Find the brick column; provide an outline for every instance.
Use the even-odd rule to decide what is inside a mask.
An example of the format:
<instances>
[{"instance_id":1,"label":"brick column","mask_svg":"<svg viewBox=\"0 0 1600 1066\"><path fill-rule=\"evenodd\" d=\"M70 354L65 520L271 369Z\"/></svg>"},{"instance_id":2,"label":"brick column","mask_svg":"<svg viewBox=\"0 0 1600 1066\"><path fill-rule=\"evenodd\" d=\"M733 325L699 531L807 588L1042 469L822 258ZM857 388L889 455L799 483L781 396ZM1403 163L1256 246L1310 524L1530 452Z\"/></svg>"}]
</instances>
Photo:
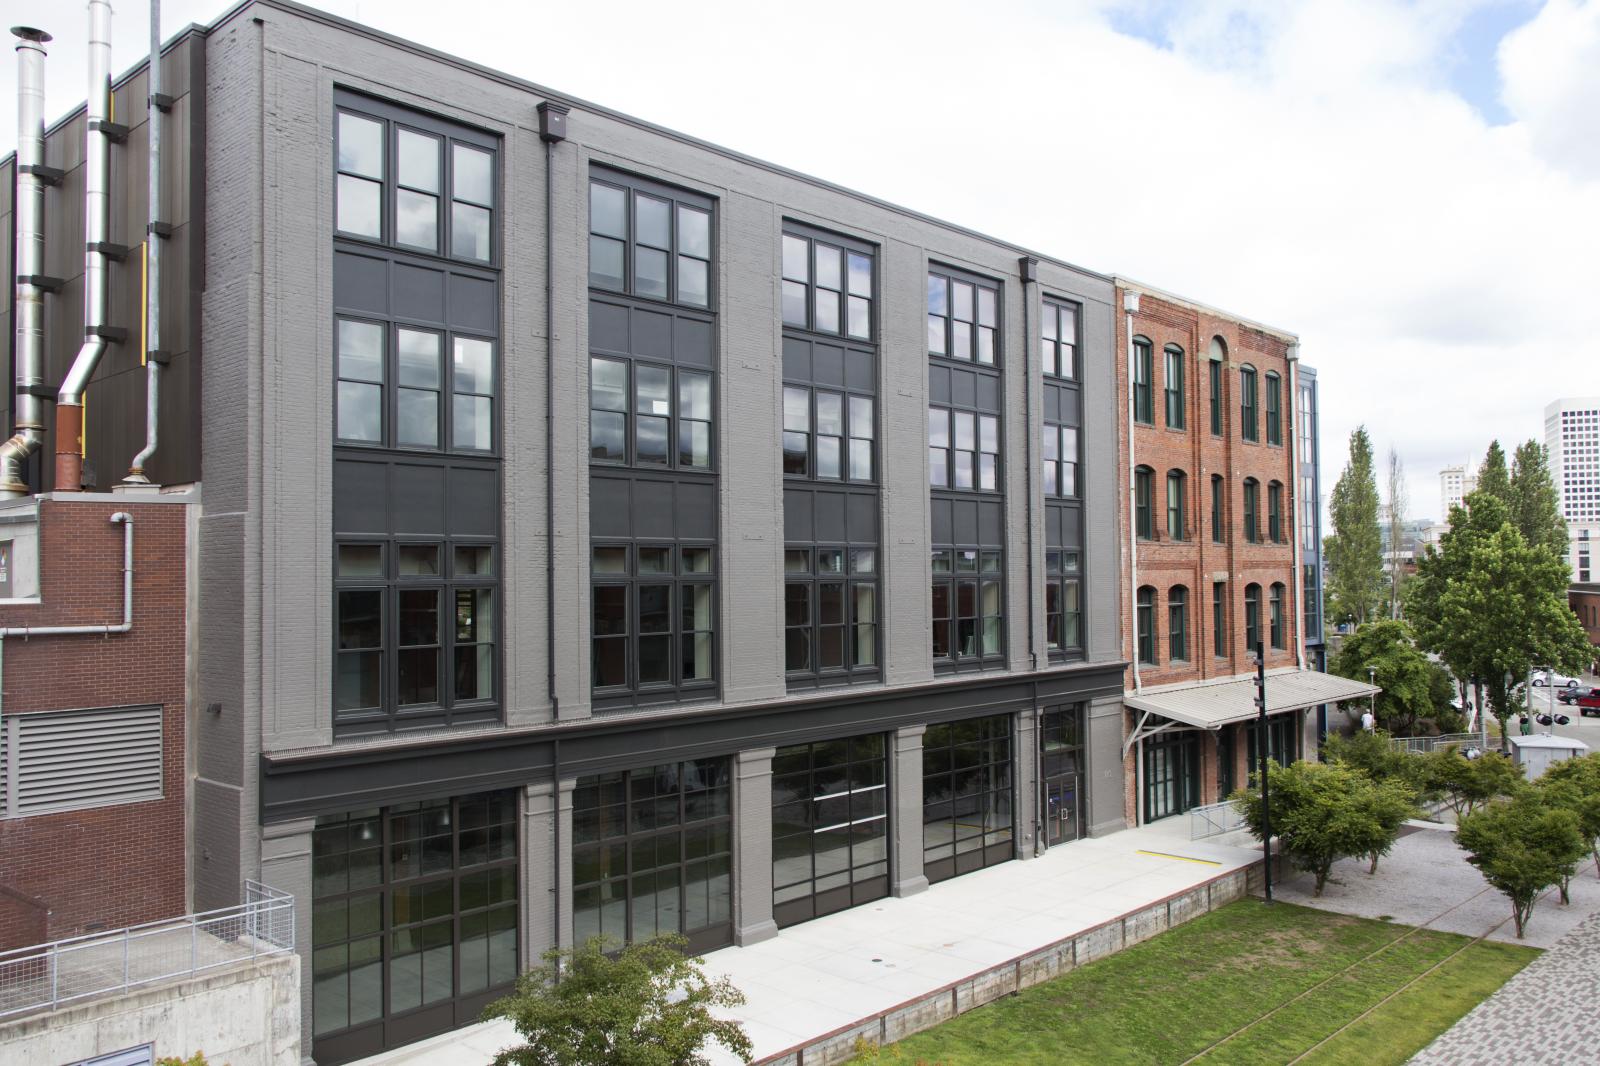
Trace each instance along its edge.
<instances>
[{"instance_id":1,"label":"brick column","mask_svg":"<svg viewBox=\"0 0 1600 1066\"><path fill-rule=\"evenodd\" d=\"M776 749L768 747L742 751L735 757L734 804L734 883L736 892L734 902L734 941L741 946L747 946L776 936L778 931L773 918L772 855L772 763Z\"/></svg>"},{"instance_id":2,"label":"brick column","mask_svg":"<svg viewBox=\"0 0 1600 1066\"><path fill-rule=\"evenodd\" d=\"M893 735L890 767L891 823L891 894L895 896L911 896L926 890L928 886L923 864L923 738L926 731L925 724L899 728Z\"/></svg>"}]
</instances>

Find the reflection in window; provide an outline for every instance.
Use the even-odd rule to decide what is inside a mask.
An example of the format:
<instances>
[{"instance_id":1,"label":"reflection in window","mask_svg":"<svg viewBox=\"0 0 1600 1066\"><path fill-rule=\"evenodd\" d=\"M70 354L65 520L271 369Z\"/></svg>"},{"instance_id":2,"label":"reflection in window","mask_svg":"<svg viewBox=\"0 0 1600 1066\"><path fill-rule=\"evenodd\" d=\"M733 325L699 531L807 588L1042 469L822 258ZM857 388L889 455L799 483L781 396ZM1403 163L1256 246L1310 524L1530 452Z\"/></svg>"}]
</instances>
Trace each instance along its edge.
<instances>
[{"instance_id":1,"label":"reflection in window","mask_svg":"<svg viewBox=\"0 0 1600 1066\"><path fill-rule=\"evenodd\" d=\"M589 222L589 282L591 286L701 308L710 307L711 244L711 215L707 201L663 186L631 187L619 175L615 181L591 178Z\"/></svg>"},{"instance_id":2,"label":"reflection in window","mask_svg":"<svg viewBox=\"0 0 1600 1066\"><path fill-rule=\"evenodd\" d=\"M951 549L935 548L932 558L932 655L935 660L958 664L1000 659L1003 654L1002 552L998 550L963 548Z\"/></svg>"}]
</instances>

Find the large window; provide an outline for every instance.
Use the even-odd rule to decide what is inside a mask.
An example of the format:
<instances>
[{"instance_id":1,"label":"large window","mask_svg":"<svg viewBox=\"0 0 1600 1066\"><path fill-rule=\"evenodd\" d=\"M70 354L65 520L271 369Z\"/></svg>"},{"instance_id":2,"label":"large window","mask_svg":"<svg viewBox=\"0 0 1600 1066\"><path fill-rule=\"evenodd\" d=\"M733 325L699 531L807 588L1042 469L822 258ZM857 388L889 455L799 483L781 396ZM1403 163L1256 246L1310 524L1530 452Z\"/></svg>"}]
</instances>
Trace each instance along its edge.
<instances>
[{"instance_id":1,"label":"large window","mask_svg":"<svg viewBox=\"0 0 1600 1066\"><path fill-rule=\"evenodd\" d=\"M935 272L929 272L927 286L927 341L930 355L991 366L1000 364L998 288L976 280Z\"/></svg>"},{"instance_id":2,"label":"large window","mask_svg":"<svg viewBox=\"0 0 1600 1066\"><path fill-rule=\"evenodd\" d=\"M573 932L578 943L598 934L611 938L613 945L645 939L662 932L687 935L692 953L727 945L732 941L730 759L709 758L578 778L572 801Z\"/></svg>"},{"instance_id":3,"label":"large window","mask_svg":"<svg viewBox=\"0 0 1600 1066\"><path fill-rule=\"evenodd\" d=\"M1169 660L1179 662L1187 661L1189 657L1189 612L1188 589L1180 584L1169 589L1168 594L1168 616Z\"/></svg>"},{"instance_id":4,"label":"large window","mask_svg":"<svg viewBox=\"0 0 1600 1066\"><path fill-rule=\"evenodd\" d=\"M1153 539L1153 471L1148 467L1141 466L1135 469L1134 490L1135 522L1136 536L1141 539Z\"/></svg>"},{"instance_id":5,"label":"large window","mask_svg":"<svg viewBox=\"0 0 1600 1066\"><path fill-rule=\"evenodd\" d=\"M713 464L714 430L713 378L711 372L657 365L621 358L592 356L590 362L590 457L593 462L664 468L709 469Z\"/></svg>"},{"instance_id":6,"label":"large window","mask_svg":"<svg viewBox=\"0 0 1600 1066\"><path fill-rule=\"evenodd\" d=\"M783 391L783 467L785 476L837 481L873 482L875 478L874 446L875 438L875 401L872 396L786 384Z\"/></svg>"},{"instance_id":7,"label":"large window","mask_svg":"<svg viewBox=\"0 0 1600 1066\"><path fill-rule=\"evenodd\" d=\"M1042 305L1042 353L1043 371L1048 376L1076 381L1079 373L1077 367L1078 337L1078 307L1046 299Z\"/></svg>"},{"instance_id":8,"label":"large window","mask_svg":"<svg viewBox=\"0 0 1600 1066\"><path fill-rule=\"evenodd\" d=\"M1184 351L1176 345L1168 345L1164 350L1164 361L1165 379L1164 383L1165 421L1168 428L1181 429L1185 426Z\"/></svg>"},{"instance_id":9,"label":"large window","mask_svg":"<svg viewBox=\"0 0 1600 1066\"><path fill-rule=\"evenodd\" d=\"M1156 640L1156 589L1151 586L1143 586L1138 589L1136 597L1136 627L1137 659L1139 663L1146 665L1157 665Z\"/></svg>"},{"instance_id":10,"label":"large window","mask_svg":"<svg viewBox=\"0 0 1600 1066\"><path fill-rule=\"evenodd\" d=\"M1258 422L1257 374L1253 367L1246 365L1240 371L1241 436L1244 440L1253 442L1258 440L1259 429Z\"/></svg>"},{"instance_id":11,"label":"large window","mask_svg":"<svg viewBox=\"0 0 1600 1066\"><path fill-rule=\"evenodd\" d=\"M1222 476L1213 474L1211 478L1211 512L1210 517L1211 539L1214 543L1224 543L1224 508L1225 495L1224 480Z\"/></svg>"},{"instance_id":12,"label":"large window","mask_svg":"<svg viewBox=\"0 0 1600 1066\"><path fill-rule=\"evenodd\" d=\"M493 338L471 336L461 332L340 316L336 321L337 383L336 432L338 443L423 451L487 452L494 450L494 405L497 392L496 345Z\"/></svg>"},{"instance_id":13,"label":"large window","mask_svg":"<svg viewBox=\"0 0 1600 1066\"><path fill-rule=\"evenodd\" d=\"M1261 590L1259 584L1251 583L1245 587L1245 615L1246 643L1248 652L1253 655L1260 642Z\"/></svg>"},{"instance_id":14,"label":"large window","mask_svg":"<svg viewBox=\"0 0 1600 1066\"><path fill-rule=\"evenodd\" d=\"M1002 550L959 549L934 549L931 560L932 570L931 606L932 620L932 654L935 662L976 663L1001 660L1004 650Z\"/></svg>"},{"instance_id":15,"label":"large window","mask_svg":"<svg viewBox=\"0 0 1600 1066\"><path fill-rule=\"evenodd\" d=\"M1268 445L1281 445L1283 441L1281 418L1281 379L1275 372L1268 372L1265 376L1266 393L1265 398L1266 420L1266 437Z\"/></svg>"},{"instance_id":16,"label":"large window","mask_svg":"<svg viewBox=\"0 0 1600 1066\"><path fill-rule=\"evenodd\" d=\"M318 818L312 836L312 1051L320 1062L345 1061L473 1022L488 1002L508 989L518 974L518 895L516 794L507 792L411 803Z\"/></svg>"},{"instance_id":17,"label":"large window","mask_svg":"<svg viewBox=\"0 0 1600 1066\"><path fill-rule=\"evenodd\" d=\"M1043 426L1042 453L1043 482L1045 495L1066 498L1076 497L1079 493L1078 480L1079 452L1079 434L1077 428L1047 423Z\"/></svg>"},{"instance_id":18,"label":"large window","mask_svg":"<svg viewBox=\"0 0 1600 1066\"><path fill-rule=\"evenodd\" d=\"M928 726L924 737L923 758L924 830L924 874L931 883L1014 858L1011 717L1000 715Z\"/></svg>"},{"instance_id":19,"label":"large window","mask_svg":"<svg viewBox=\"0 0 1600 1066\"><path fill-rule=\"evenodd\" d=\"M1048 847L1078 839L1083 833L1081 783L1087 771L1085 739L1086 734L1084 705L1076 704L1057 709L1045 709L1039 720L1039 770L1045 807L1043 814L1045 843Z\"/></svg>"},{"instance_id":20,"label":"large window","mask_svg":"<svg viewBox=\"0 0 1600 1066\"><path fill-rule=\"evenodd\" d=\"M1267 720L1267 758L1286 768L1296 759L1298 752L1298 734L1296 716L1293 712L1270 716ZM1253 720L1245 724L1247 743L1247 775L1254 785L1259 776L1260 740L1261 733L1258 721Z\"/></svg>"},{"instance_id":21,"label":"large window","mask_svg":"<svg viewBox=\"0 0 1600 1066\"><path fill-rule=\"evenodd\" d=\"M929 483L931 487L987 491L999 491L999 424L997 416L965 410L952 410L943 406L929 406L928 414Z\"/></svg>"},{"instance_id":22,"label":"large window","mask_svg":"<svg viewBox=\"0 0 1600 1066\"><path fill-rule=\"evenodd\" d=\"M336 157L336 232L339 237L354 238L412 251L483 263L497 258L495 214L497 210L496 137L443 122L421 114L341 91L337 96Z\"/></svg>"},{"instance_id":23,"label":"large window","mask_svg":"<svg viewBox=\"0 0 1600 1066\"><path fill-rule=\"evenodd\" d=\"M633 691L644 695L654 690L713 688L715 673L715 553L711 544L595 543L592 549L592 679L595 690Z\"/></svg>"},{"instance_id":24,"label":"large window","mask_svg":"<svg viewBox=\"0 0 1600 1066\"><path fill-rule=\"evenodd\" d=\"M1153 349L1150 340L1137 336L1133 341L1133 391L1134 421L1141 424L1153 424L1153 396L1152 392L1153 360Z\"/></svg>"},{"instance_id":25,"label":"large window","mask_svg":"<svg viewBox=\"0 0 1600 1066\"><path fill-rule=\"evenodd\" d=\"M1186 539L1185 498L1186 488L1186 476L1182 470L1170 470L1167 475L1166 483L1167 505L1167 533L1170 540L1180 541Z\"/></svg>"},{"instance_id":26,"label":"large window","mask_svg":"<svg viewBox=\"0 0 1600 1066\"><path fill-rule=\"evenodd\" d=\"M888 894L888 858L887 748L884 735L879 734L778 748L772 763L772 843L774 919L779 926L789 925L884 897Z\"/></svg>"},{"instance_id":27,"label":"large window","mask_svg":"<svg viewBox=\"0 0 1600 1066\"><path fill-rule=\"evenodd\" d=\"M800 232L786 232L782 238L782 316L784 325L829 334L842 334L855 339L870 340L872 336L873 270L872 256L862 250Z\"/></svg>"},{"instance_id":28,"label":"large window","mask_svg":"<svg viewBox=\"0 0 1600 1066\"><path fill-rule=\"evenodd\" d=\"M590 181L589 283L592 287L701 308L711 307L712 217L709 203L702 196L608 175Z\"/></svg>"},{"instance_id":29,"label":"large window","mask_svg":"<svg viewBox=\"0 0 1600 1066\"><path fill-rule=\"evenodd\" d=\"M1275 480L1268 483L1268 539L1274 543L1283 543L1285 539L1284 535L1283 514L1283 487L1281 483Z\"/></svg>"},{"instance_id":30,"label":"large window","mask_svg":"<svg viewBox=\"0 0 1600 1066\"><path fill-rule=\"evenodd\" d=\"M863 671L876 675L878 663L878 589L876 548L817 547L785 550L785 663L787 673L846 678Z\"/></svg>"},{"instance_id":31,"label":"large window","mask_svg":"<svg viewBox=\"0 0 1600 1066\"><path fill-rule=\"evenodd\" d=\"M1223 372L1223 362L1218 359L1210 359L1208 363L1210 431L1215 436L1223 436L1223 399L1222 394Z\"/></svg>"},{"instance_id":32,"label":"large window","mask_svg":"<svg viewBox=\"0 0 1600 1066\"><path fill-rule=\"evenodd\" d=\"M1081 552L1074 550L1049 549L1046 553L1045 617L1047 650L1053 655L1081 650L1083 646L1081 568Z\"/></svg>"},{"instance_id":33,"label":"large window","mask_svg":"<svg viewBox=\"0 0 1600 1066\"><path fill-rule=\"evenodd\" d=\"M1270 639L1271 647L1278 650L1285 650L1287 637L1286 633L1284 604L1285 596L1285 585L1281 583L1272 583L1270 590Z\"/></svg>"},{"instance_id":34,"label":"large window","mask_svg":"<svg viewBox=\"0 0 1600 1066\"><path fill-rule=\"evenodd\" d=\"M1192 729L1173 729L1144 740L1145 822L1183 813L1200 804L1200 776L1201 766L1200 733Z\"/></svg>"},{"instance_id":35,"label":"large window","mask_svg":"<svg viewBox=\"0 0 1600 1066\"><path fill-rule=\"evenodd\" d=\"M1229 653L1228 638L1227 586L1225 582L1214 582L1212 586L1212 616L1213 654L1219 658L1227 658Z\"/></svg>"},{"instance_id":36,"label":"large window","mask_svg":"<svg viewBox=\"0 0 1600 1066\"><path fill-rule=\"evenodd\" d=\"M1245 538L1247 542L1254 543L1259 542L1259 482L1253 478L1246 478L1243 484L1243 511Z\"/></svg>"}]
</instances>

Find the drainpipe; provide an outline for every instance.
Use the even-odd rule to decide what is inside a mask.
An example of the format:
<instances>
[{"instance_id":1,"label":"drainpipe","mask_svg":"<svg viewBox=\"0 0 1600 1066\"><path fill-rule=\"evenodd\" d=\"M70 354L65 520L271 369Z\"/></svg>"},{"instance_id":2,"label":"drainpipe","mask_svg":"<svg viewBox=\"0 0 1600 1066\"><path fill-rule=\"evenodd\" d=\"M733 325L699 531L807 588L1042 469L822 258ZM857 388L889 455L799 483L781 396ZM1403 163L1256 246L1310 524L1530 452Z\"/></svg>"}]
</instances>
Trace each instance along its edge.
<instances>
[{"instance_id":1,"label":"drainpipe","mask_svg":"<svg viewBox=\"0 0 1600 1066\"><path fill-rule=\"evenodd\" d=\"M1124 290L1123 307L1125 313L1128 360L1128 392L1127 396L1128 426L1128 476L1129 506L1127 510L1130 581L1128 590L1135 595L1130 598L1135 608L1134 632L1135 640L1134 654L1131 658L1135 692L1142 692L1137 642L1137 528L1133 512L1136 502L1135 413L1135 354L1133 340L1133 315L1139 311L1140 293Z\"/></svg>"},{"instance_id":2,"label":"drainpipe","mask_svg":"<svg viewBox=\"0 0 1600 1066\"><path fill-rule=\"evenodd\" d=\"M74 493L81 488L83 393L107 345L106 314L107 303L109 184L109 147L113 131L109 128L111 40L111 8L107 0L89 0L88 88L85 158L85 232L84 341L60 388L57 400L55 490Z\"/></svg>"},{"instance_id":3,"label":"drainpipe","mask_svg":"<svg viewBox=\"0 0 1600 1066\"><path fill-rule=\"evenodd\" d=\"M1037 547L1033 540L1035 531L1034 508L1034 482L1036 462L1033 449L1035 439L1031 399L1035 381L1028 356L1034 339L1030 327L1030 309L1038 292L1038 259L1025 255L1020 262L1020 270L1023 283L1023 326L1024 364L1031 369L1024 377L1025 417L1024 451L1026 474L1026 522L1028 549L1026 554L1028 618L1030 669L1037 670L1039 665L1036 641L1035 618L1035 556Z\"/></svg>"},{"instance_id":4,"label":"drainpipe","mask_svg":"<svg viewBox=\"0 0 1600 1066\"><path fill-rule=\"evenodd\" d=\"M1298 444L1299 428L1296 420L1291 417L1285 419L1289 433L1292 481L1290 487L1296 506L1293 514L1294 524L1291 534L1293 549L1293 578L1291 583L1295 613L1295 625L1300 638L1295 641L1297 669L1305 670L1305 662L1302 561L1301 554L1301 509L1307 505L1300 492L1301 478ZM1288 397L1282 406L1286 413L1297 412L1299 403L1298 376L1299 345L1290 344L1287 352L1289 375Z\"/></svg>"},{"instance_id":5,"label":"drainpipe","mask_svg":"<svg viewBox=\"0 0 1600 1066\"><path fill-rule=\"evenodd\" d=\"M560 721L556 674L555 543L555 497L553 473L554 465L554 350L553 215L554 149L556 144L566 139L567 106L546 99L537 105L540 127L540 136L545 148L545 330L546 348L545 371L545 427L546 469L544 473L546 513L546 589L547 697L550 703L552 721Z\"/></svg>"},{"instance_id":6,"label":"drainpipe","mask_svg":"<svg viewBox=\"0 0 1600 1066\"><path fill-rule=\"evenodd\" d=\"M37 171L43 161L44 65L49 33L29 27L14 27L18 71L17 108L15 293L16 415L14 435L0 446L0 498L18 498L29 494L24 462L41 447L44 426L42 401L38 392L43 388L43 238L42 219L45 182Z\"/></svg>"},{"instance_id":7,"label":"drainpipe","mask_svg":"<svg viewBox=\"0 0 1600 1066\"><path fill-rule=\"evenodd\" d=\"M148 123L148 191L145 313L146 319L143 357L146 369L146 444L133 460L123 484L150 484L144 469L159 446L158 422L162 359L160 322L161 250L160 220L162 212L161 159L164 120L161 68L160 0L150 0L150 53L148 83L149 112Z\"/></svg>"}]
</instances>

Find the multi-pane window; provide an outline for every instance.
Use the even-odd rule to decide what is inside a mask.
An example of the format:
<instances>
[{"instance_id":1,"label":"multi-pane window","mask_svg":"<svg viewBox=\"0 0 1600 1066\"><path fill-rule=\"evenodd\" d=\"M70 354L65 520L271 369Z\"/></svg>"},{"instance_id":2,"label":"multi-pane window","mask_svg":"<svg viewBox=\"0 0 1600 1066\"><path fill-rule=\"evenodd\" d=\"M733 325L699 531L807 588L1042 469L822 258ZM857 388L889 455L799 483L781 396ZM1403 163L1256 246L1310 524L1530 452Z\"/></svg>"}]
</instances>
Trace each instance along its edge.
<instances>
[{"instance_id":1,"label":"multi-pane window","mask_svg":"<svg viewBox=\"0 0 1600 1066\"><path fill-rule=\"evenodd\" d=\"M1153 362L1153 349L1150 340L1137 336L1133 341L1133 415L1135 422L1143 424L1153 424L1153 396L1152 392Z\"/></svg>"},{"instance_id":2,"label":"multi-pane window","mask_svg":"<svg viewBox=\"0 0 1600 1066\"><path fill-rule=\"evenodd\" d=\"M1302 566L1302 587L1304 614L1303 623L1303 634L1306 640L1315 640L1320 634L1321 622L1318 609L1317 582L1317 564L1305 562Z\"/></svg>"},{"instance_id":3,"label":"multi-pane window","mask_svg":"<svg viewBox=\"0 0 1600 1066\"><path fill-rule=\"evenodd\" d=\"M590 359L590 414L591 460L596 462L689 469L709 469L713 463L714 432L713 379L709 372L596 355Z\"/></svg>"},{"instance_id":4,"label":"multi-pane window","mask_svg":"<svg viewBox=\"0 0 1600 1066\"><path fill-rule=\"evenodd\" d=\"M1143 586L1138 589L1136 599L1136 625L1137 659L1140 664L1155 665L1157 661L1156 642L1156 589L1151 586Z\"/></svg>"},{"instance_id":5,"label":"multi-pane window","mask_svg":"<svg viewBox=\"0 0 1600 1066\"><path fill-rule=\"evenodd\" d=\"M1261 590L1259 584L1251 583L1245 587L1245 622L1247 648L1253 655L1260 641L1260 628Z\"/></svg>"},{"instance_id":6,"label":"multi-pane window","mask_svg":"<svg viewBox=\"0 0 1600 1066\"><path fill-rule=\"evenodd\" d=\"M999 550L959 548L933 550L931 559L932 575L931 595L932 655L936 662L973 662L1000 658L1004 649L1003 612L1003 553Z\"/></svg>"},{"instance_id":7,"label":"multi-pane window","mask_svg":"<svg viewBox=\"0 0 1600 1066\"><path fill-rule=\"evenodd\" d=\"M1164 391L1166 425L1170 428L1181 429L1185 425L1184 351L1176 345L1168 345L1164 350L1164 368L1165 372Z\"/></svg>"},{"instance_id":8,"label":"multi-pane window","mask_svg":"<svg viewBox=\"0 0 1600 1066\"><path fill-rule=\"evenodd\" d=\"M1283 441L1281 415L1281 380L1278 374L1269 371L1265 376L1265 393L1266 435L1268 445L1281 445Z\"/></svg>"},{"instance_id":9,"label":"multi-pane window","mask_svg":"<svg viewBox=\"0 0 1600 1066\"><path fill-rule=\"evenodd\" d=\"M1224 509L1225 493L1224 480L1222 476L1213 474L1211 478L1211 540L1215 543L1222 543L1224 539Z\"/></svg>"},{"instance_id":10,"label":"multi-pane window","mask_svg":"<svg viewBox=\"0 0 1600 1066\"><path fill-rule=\"evenodd\" d=\"M872 257L864 251L803 234L787 232L782 236L782 317L784 325L870 341L872 334L873 268Z\"/></svg>"},{"instance_id":11,"label":"multi-pane window","mask_svg":"<svg viewBox=\"0 0 1600 1066\"><path fill-rule=\"evenodd\" d=\"M1135 522L1136 536L1141 539L1153 539L1153 469L1142 466L1136 469L1134 486Z\"/></svg>"},{"instance_id":12,"label":"multi-pane window","mask_svg":"<svg viewBox=\"0 0 1600 1066\"><path fill-rule=\"evenodd\" d=\"M1268 483L1268 539L1274 543L1282 543L1284 539L1284 532L1282 515L1283 505L1283 485L1275 480Z\"/></svg>"},{"instance_id":13,"label":"multi-pane window","mask_svg":"<svg viewBox=\"0 0 1600 1066\"><path fill-rule=\"evenodd\" d=\"M374 241L397 248L485 263L495 259L496 168L494 138L387 105L341 92L336 114L336 195L335 224L337 235Z\"/></svg>"},{"instance_id":14,"label":"multi-pane window","mask_svg":"<svg viewBox=\"0 0 1600 1066\"><path fill-rule=\"evenodd\" d=\"M791 547L785 550L785 660L786 672L841 676L864 670L875 672L878 665L878 600L877 549L873 547Z\"/></svg>"},{"instance_id":15,"label":"multi-pane window","mask_svg":"<svg viewBox=\"0 0 1600 1066\"><path fill-rule=\"evenodd\" d=\"M1049 549L1046 553L1045 613L1047 650L1051 653L1065 653L1083 648L1081 586L1081 552L1074 550Z\"/></svg>"},{"instance_id":16,"label":"multi-pane window","mask_svg":"<svg viewBox=\"0 0 1600 1066\"><path fill-rule=\"evenodd\" d=\"M494 413L497 371L496 343L493 339L449 331L341 316L336 320L337 390L335 423L338 443L411 450L489 452L495 449Z\"/></svg>"},{"instance_id":17,"label":"multi-pane window","mask_svg":"<svg viewBox=\"0 0 1600 1066\"><path fill-rule=\"evenodd\" d=\"M1185 540L1185 503L1186 475L1180 470L1168 471L1166 482L1167 503L1167 533L1171 540Z\"/></svg>"},{"instance_id":18,"label":"multi-pane window","mask_svg":"<svg viewBox=\"0 0 1600 1066\"><path fill-rule=\"evenodd\" d=\"M712 687L715 675L715 554L710 544L698 545L642 542L610 544L596 541L592 549L592 682L595 690L631 691L641 693L672 688Z\"/></svg>"},{"instance_id":19,"label":"multi-pane window","mask_svg":"<svg viewBox=\"0 0 1600 1066\"><path fill-rule=\"evenodd\" d=\"M589 283L593 287L700 308L711 306L712 220L710 202L687 192L607 176L590 178Z\"/></svg>"},{"instance_id":20,"label":"multi-pane window","mask_svg":"<svg viewBox=\"0 0 1600 1066\"><path fill-rule=\"evenodd\" d=\"M1079 432L1074 427L1045 423L1042 428L1042 462L1044 495L1071 498L1078 496Z\"/></svg>"},{"instance_id":21,"label":"multi-pane window","mask_svg":"<svg viewBox=\"0 0 1600 1066\"><path fill-rule=\"evenodd\" d=\"M1187 661L1189 642L1189 606L1186 586L1179 585L1168 589L1168 629L1169 647L1168 656L1171 661Z\"/></svg>"},{"instance_id":22,"label":"multi-pane window","mask_svg":"<svg viewBox=\"0 0 1600 1066\"><path fill-rule=\"evenodd\" d=\"M782 449L784 475L821 480L874 482L875 401L874 397L799 385L785 385L783 391Z\"/></svg>"},{"instance_id":23,"label":"multi-pane window","mask_svg":"<svg viewBox=\"0 0 1600 1066\"><path fill-rule=\"evenodd\" d=\"M1270 589L1270 642L1274 649L1283 650L1286 646L1286 634L1284 606L1285 588L1284 583L1273 583Z\"/></svg>"},{"instance_id":24,"label":"multi-pane window","mask_svg":"<svg viewBox=\"0 0 1600 1066\"><path fill-rule=\"evenodd\" d=\"M1078 345L1078 308L1074 305L1059 303L1046 299L1042 306L1042 360L1044 373L1049 376L1076 381L1078 375L1077 361Z\"/></svg>"},{"instance_id":25,"label":"multi-pane window","mask_svg":"<svg viewBox=\"0 0 1600 1066\"><path fill-rule=\"evenodd\" d=\"M1223 365L1220 360L1212 359L1208 361L1210 430L1213 436L1221 436L1223 432L1223 400L1222 395L1223 373Z\"/></svg>"},{"instance_id":26,"label":"multi-pane window","mask_svg":"<svg viewBox=\"0 0 1600 1066\"><path fill-rule=\"evenodd\" d=\"M965 410L955 410L941 406L930 406L928 410L928 434L929 482L931 487L986 491L997 491L999 487L999 424L997 416Z\"/></svg>"},{"instance_id":27,"label":"multi-pane window","mask_svg":"<svg viewBox=\"0 0 1600 1066\"><path fill-rule=\"evenodd\" d=\"M1016 857L1012 818L1014 795L1011 715L1002 715L930 725L923 738L924 853L922 870L931 883Z\"/></svg>"},{"instance_id":28,"label":"multi-pane window","mask_svg":"<svg viewBox=\"0 0 1600 1066\"><path fill-rule=\"evenodd\" d=\"M998 288L971 280L930 271L927 283L927 342L930 355L990 366L1000 365L999 335Z\"/></svg>"},{"instance_id":29,"label":"multi-pane window","mask_svg":"<svg viewBox=\"0 0 1600 1066\"><path fill-rule=\"evenodd\" d=\"M1246 478L1243 484L1243 515L1246 542L1255 543L1259 541L1259 482L1253 478Z\"/></svg>"},{"instance_id":30,"label":"multi-pane window","mask_svg":"<svg viewBox=\"0 0 1600 1066\"><path fill-rule=\"evenodd\" d=\"M1214 582L1212 586L1212 614L1213 652L1216 657L1223 658L1228 657L1227 620L1227 598L1225 582Z\"/></svg>"},{"instance_id":31,"label":"multi-pane window","mask_svg":"<svg viewBox=\"0 0 1600 1066\"><path fill-rule=\"evenodd\" d=\"M1254 368L1246 364L1240 371L1241 436L1245 441L1258 441L1258 419L1257 376Z\"/></svg>"},{"instance_id":32,"label":"multi-pane window","mask_svg":"<svg viewBox=\"0 0 1600 1066\"><path fill-rule=\"evenodd\" d=\"M772 860L774 921L782 927L884 897L888 894L887 858L889 809L887 798L887 747L884 734L870 735L778 748L772 761Z\"/></svg>"}]
</instances>

